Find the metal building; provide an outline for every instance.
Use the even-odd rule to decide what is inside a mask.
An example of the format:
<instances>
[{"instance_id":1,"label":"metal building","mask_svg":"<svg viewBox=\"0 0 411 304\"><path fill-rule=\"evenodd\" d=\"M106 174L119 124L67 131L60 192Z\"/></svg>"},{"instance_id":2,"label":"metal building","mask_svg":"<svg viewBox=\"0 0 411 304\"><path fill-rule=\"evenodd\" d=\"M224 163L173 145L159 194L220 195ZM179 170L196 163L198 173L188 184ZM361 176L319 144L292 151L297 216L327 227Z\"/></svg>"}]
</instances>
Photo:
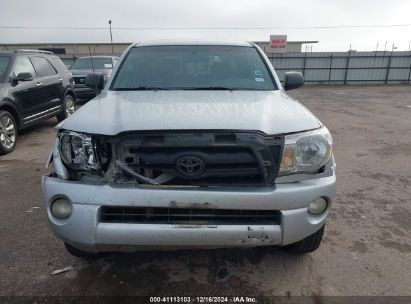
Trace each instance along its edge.
<instances>
[{"instance_id":1,"label":"metal building","mask_svg":"<svg viewBox=\"0 0 411 304\"><path fill-rule=\"evenodd\" d=\"M13 51L19 49L35 49L51 51L60 57L65 63L69 65L73 63L76 58L85 56L96 55L120 55L131 43L61 43L40 43L36 44L28 43L24 43L20 44L0 44L0 51Z\"/></svg>"},{"instance_id":2,"label":"metal building","mask_svg":"<svg viewBox=\"0 0 411 304\"><path fill-rule=\"evenodd\" d=\"M23 43L19 44L0 44L0 51L13 51L19 49L40 49L54 52L57 55L68 65L72 64L75 58L92 55L119 55L132 43L54 43L40 43L36 44L30 43ZM302 46L311 43L318 43L318 41L288 41L287 46L287 52L293 52L300 53L302 50ZM256 41L255 43L261 47L264 51L268 46L270 41Z\"/></svg>"}]
</instances>

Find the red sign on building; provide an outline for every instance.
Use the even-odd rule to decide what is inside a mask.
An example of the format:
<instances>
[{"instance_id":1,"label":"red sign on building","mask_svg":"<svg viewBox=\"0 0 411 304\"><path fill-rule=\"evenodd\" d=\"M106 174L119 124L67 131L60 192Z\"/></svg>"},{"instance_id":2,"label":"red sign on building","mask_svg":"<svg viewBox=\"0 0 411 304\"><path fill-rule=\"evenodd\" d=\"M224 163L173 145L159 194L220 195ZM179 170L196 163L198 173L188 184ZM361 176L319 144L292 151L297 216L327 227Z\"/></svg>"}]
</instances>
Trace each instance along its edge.
<instances>
[{"instance_id":1,"label":"red sign on building","mask_svg":"<svg viewBox=\"0 0 411 304\"><path fill-rule=\"evenodd\" d=\"M274 53L286 53L287 49L287 35L271 35L270 38L269 52Z\"/></svg>"}]
</instances>

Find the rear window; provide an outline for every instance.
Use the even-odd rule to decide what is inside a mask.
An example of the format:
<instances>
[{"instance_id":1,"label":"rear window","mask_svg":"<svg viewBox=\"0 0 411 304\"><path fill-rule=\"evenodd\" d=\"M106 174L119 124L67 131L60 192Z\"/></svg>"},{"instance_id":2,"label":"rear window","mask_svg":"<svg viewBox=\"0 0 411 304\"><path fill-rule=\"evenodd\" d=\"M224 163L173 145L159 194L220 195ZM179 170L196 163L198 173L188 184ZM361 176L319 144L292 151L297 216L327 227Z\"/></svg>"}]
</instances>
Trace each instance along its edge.
<instances>
[{"instance_id":1,"label":"rear window","mask_svg":"<svg viewBox=\"0 0 411 304\"><path fill-rule=\"evenodd\" d=\"M113 62L111 58L92 58L94 59L88 58L81 58L76 60L74 64L72 65L71 70L83 70L104 69L112 69L113 65Z\"/></svg>"},{"instance_id":2,"label":"rear window","mask_svg":"<svg viewBox=\"0 0 411 304\"><path fill-rule=\"evenodd\" d=\"M52 63L54 66L58 71L58 72L62 74L69 73L69 72L67 68L60 58L56 57L52 57Z\"/></svg>"},{"instance_id":3,"label":"rear window","mask_svg":"<svg viewBox=\"0 0 411 304\"><path fill-rule=\"evenodd\" d=\"M56 70L54 68L48 60L42 57L32 57L32 61L36 69L37 73L39 77L43 77L55 75L57 74Z\"/></svg>"},{"instance_id":4,"label":"rear window","mask_svg":"<svg viewBox=\"0 0 411 304\"><path fill-rule=\"evenodd\" d=\"M132 48L126 58L122 63L113 81L111 90L165 89L184 89L188 90L215 89L254 90L277 90L265 63L256 49L252 47L242 46L201 46L185 45L183 46L153 46Z\"/></svg>"}]
</instances>

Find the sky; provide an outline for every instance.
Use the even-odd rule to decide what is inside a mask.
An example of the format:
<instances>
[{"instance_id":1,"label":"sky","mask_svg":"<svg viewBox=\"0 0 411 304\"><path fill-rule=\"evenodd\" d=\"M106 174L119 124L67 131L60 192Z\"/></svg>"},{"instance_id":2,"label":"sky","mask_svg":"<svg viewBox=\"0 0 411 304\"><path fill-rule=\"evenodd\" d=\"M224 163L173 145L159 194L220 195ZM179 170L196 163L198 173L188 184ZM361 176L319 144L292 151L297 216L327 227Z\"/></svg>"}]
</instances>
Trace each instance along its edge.
<instances>
[{"instance_id":1,"label":"sky","mask_svg":"<svg viewBox=\"0 0 411 304\"><path fill-rule=\"evenodd\" d=\"M309 1L297 0L119 0L112 1L104 0L0 0L0 44L9 43L63 43L110 42L108 20L112 20L113 42L133 42L156 39L178 39L185 38L236 41L240 40L253 41L269 40L270 34L286 34L289 41L308 40L319 40L318 44L313 45L312 51L345 51L351 49L361 51L374 51L378 45L378 50L391 50L393 43L399 52L409 50L411 45L411 0L313 0ZM409 26L391 26L405 24Z\"/></svg>"}]
</instances>

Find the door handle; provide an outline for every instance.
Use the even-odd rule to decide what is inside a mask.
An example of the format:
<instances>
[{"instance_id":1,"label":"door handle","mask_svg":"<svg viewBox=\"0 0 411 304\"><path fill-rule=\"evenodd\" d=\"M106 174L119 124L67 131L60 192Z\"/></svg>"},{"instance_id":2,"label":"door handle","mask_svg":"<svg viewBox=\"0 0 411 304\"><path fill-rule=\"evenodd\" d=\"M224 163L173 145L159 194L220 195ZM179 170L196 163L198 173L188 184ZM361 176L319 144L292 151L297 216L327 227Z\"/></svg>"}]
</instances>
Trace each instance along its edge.
<instances>
[{"instance_id":1,"label":"door handle","mask_svg":"<svg viewBox=\"0 0 411 304\"><path fill-rule=\"evenodd\" d=\"M36 85L38 87L43 85L43 83L39 82L37 82Z\"/></svg>"},{"instance_id":2,"label":"door handle","mask_svg":"<svg viewBox=\"0 0 411 304\"><path fill-rule=\"evenodd\" d=\"M58 81L61 82L64 80L61 78L59 78Z\"/></svg>"}]
</instances>

